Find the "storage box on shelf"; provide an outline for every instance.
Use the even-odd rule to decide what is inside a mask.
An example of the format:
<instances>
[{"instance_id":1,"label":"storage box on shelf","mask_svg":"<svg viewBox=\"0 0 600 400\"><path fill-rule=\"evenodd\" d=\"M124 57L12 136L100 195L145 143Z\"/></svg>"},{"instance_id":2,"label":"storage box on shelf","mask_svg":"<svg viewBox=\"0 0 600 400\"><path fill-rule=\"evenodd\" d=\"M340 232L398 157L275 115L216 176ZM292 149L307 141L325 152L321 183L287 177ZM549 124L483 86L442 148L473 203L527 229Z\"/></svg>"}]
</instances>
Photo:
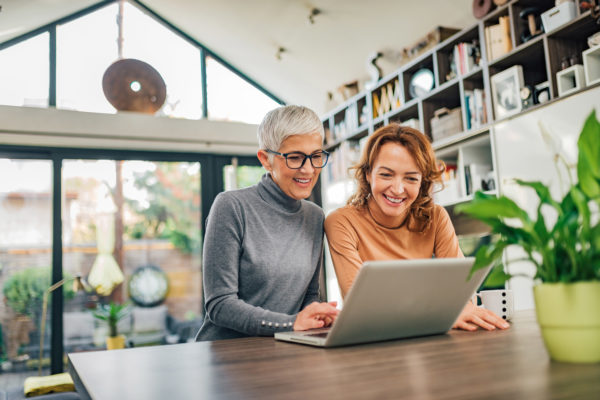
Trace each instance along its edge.
<instances>
[{"instance_id":1,"label":"storage box on shelf","mask_svg":"<svg viewBox=\"0 0 600 400\"><path fill-rule=\"evenodd\" d=\"M558 96L561 97L569 94L581 89L585 86L585 82L584 69L582 64L576 64L558 72L557 75Z\"/></svg>"},{"instance_id":2,"label":"storage box on shelf","mask_svg":"<svg viewBox=\"0 0 600 400\"><path fill-rule=\"evenodd\" d=\"M541 17L545 31L550 32L555 29L567 23L576 18L577 14L577 9L576 5L574 1L566 1L552 8L542 14Z\"/></svg>"},{"instance_id":3,"label":"storage box on shelf","mask_svg":"<svg viewBox=\"0 0 600 400\"><path fill-rule=\"evenodd\" d=\"M587 50L582 53L583 59L586 85L592 85L600 82L600 44Z\"/></svg>"}]
</instances>

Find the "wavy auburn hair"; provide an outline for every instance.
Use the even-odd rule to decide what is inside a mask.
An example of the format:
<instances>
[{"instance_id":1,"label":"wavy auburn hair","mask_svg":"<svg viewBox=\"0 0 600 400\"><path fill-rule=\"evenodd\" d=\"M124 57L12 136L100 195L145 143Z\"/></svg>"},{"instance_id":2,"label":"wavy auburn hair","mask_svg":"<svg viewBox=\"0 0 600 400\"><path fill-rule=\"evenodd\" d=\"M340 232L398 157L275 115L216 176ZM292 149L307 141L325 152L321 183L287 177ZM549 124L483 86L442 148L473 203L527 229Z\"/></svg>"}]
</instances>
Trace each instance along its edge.
<instances>
[{"instance_id":1,"label":"wavy auburn hair","mask_svg":"<svg viewBox=\"0 0 600 400\"><path fill-rule=\"evenodd\" d=\"M371 195L370 185L367 180L367 175L371 173L373 166L382 146L387 143L396 143L406 148L413 157L418 168L422 175L421 185L418 196L413 203L409 212L408 229L415 232L422 232L428 229L430 225L434 206L432 195L434 183L441 183L441 176L444 169L444 164L437 161L429 140L427 136L415 129L395 123L391 123L378 129L369 138L362 152L359 162L352 167L357 184L357 190L350 198L347 203L358 208L366 207L368 199Z\"/></svg>"}]
</instances>

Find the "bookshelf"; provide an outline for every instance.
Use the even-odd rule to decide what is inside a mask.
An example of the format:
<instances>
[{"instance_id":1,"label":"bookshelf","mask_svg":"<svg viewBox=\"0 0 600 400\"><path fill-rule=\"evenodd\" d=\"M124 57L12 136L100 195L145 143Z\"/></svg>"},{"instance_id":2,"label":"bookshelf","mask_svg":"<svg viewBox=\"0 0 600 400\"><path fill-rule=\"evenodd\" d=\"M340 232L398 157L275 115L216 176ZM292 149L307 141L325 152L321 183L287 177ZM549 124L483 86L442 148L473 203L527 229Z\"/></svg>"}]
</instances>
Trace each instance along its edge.
<instances>
[{"instance_id":1,"label":"bookshelf","mask_svg":"<svg viewBox=\"0 0 600 400\"><path fill-rule=\"evenodd\" d=\"M594 19L581 10L576 0L577 16L563 25L529 38L529 24L522 11L535 7L539 15L555 6L555 0L512 0L497 8L473 25L455 34L383 78L370 90L360 93L322 117L326 133L326 149L332 153L333 161L323 180L325 186L352 179L345 171L356 157L362 140L384 124L396 122L413 126L428 135L437 154L454 171L452 181L439 195L440 203L449 208L470 199L473 184L465 174L473 167L477 178L474 187L481 188L479 178L482 173L490 194L501 190L497 174L494 144L494 127L500 122L551 104L559 99L557 73L563 69L561 63L575 55L574 61L582 63L582 54L587 48L587 37L600 30ZM547 83L549 94L544 104L537 104L532 100L516 114L501 118L495 116L491 77L516 65L521 65L523 73L523 84L533 89ZM412 76L423 68L433 72L432 90L416 97L410 88ZM491 27L501 26L504 37L503 52L490 60L488 33ZM442 107L452 111L458 119L453 132L440 131L434 118ZM468 233L470 224L455 224L457 233ZM599 85L596 83L568 93L574 95ZM332 165L339 162L343 167Z\"/></svg>"},{"instance_id":2,"label":"bookshelf","mask_svg":"<svg viewBox=\"0 0 600 400\"><path fill-rule=\"evenodd\" d=\"M326 213L344 204L348 196L353 193L352 179L346 172L364 140L379 127L392 122L397 122L415 127L429 136L437 156L447 164L446 188L435 195L435 201L447 209L459 237L485 234L489 231L486 225L454 212L455 205L471 200L473 190L480 188L491 195L504 194L531 208L533 214L537 204L530 193L520 191L514 184L514 178L559 182L546 145L539 134L539 122L543 121L566 141L574 143L586 116L594 108L600 113L600 46L588 51L587 38L600 30L590 13L581 10L579 0L575 0L576 16L568 22L526 40L529 28L527 19L521 17L523 11L535 6L540 14L555 7L555 0L511 0L487 15L475 24L460 31L380 80L374 88L359 94L321 117L326 128L334 123L335 117L348 108L356 107L367 112L362 122L342 136L326 141L325 147L338 160L344 160L336 175L326 173L323 182L323 206ZM516 65L522 66L523 85L536 90L545 86L548 93L543 102L528 101L518 112L502 117L496 116L492 85L492 76L506 71ZM583 68L593 79L582 87L559 96L557 74L565 69L564 61L574 57L574 64L589 63ZM461 130L443 135L432 133L432 118L441 107L460 110ZM489 58L486 34L491 26L498 25L502 19L510 43L499 54ZM414 74L424 68L430 69L434 77L433 89L420 96L411 96L410 81ZM515 279L509 285L519 293L516 309L532 308L531 281L525 278ZM390 85L402 88L397 103L389 108L381 108L374 114L373 94L381 100L381 89ZM467 44L478 47L479 59L467 61L456 55ZM516 266L511 273L528 273L528 265ZM452 65L456 57L464 64L462 69ZM328 275L334 273L329 260L326 265ZM334 280L328 290L337 294ZM509 259L518 258L518 254L506 254ZM328 196L327 187L333 194Z\"/></svg>"}]
</instances>

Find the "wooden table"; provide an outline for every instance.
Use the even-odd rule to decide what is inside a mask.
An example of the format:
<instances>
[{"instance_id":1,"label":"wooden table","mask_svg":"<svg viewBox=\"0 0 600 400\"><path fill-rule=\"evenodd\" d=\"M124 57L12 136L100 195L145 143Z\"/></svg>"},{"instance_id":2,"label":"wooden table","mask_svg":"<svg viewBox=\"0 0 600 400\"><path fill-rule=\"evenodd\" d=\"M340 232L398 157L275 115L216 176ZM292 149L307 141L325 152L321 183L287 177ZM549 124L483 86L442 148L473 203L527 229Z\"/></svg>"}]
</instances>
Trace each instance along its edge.
<instances>
[{"instance_id":1,"label":"wooden table","mask_svg":"<svg viewBox=\"0 0 600 400\"><path fill-rule=\"evenodd\" d=\"M444 335L384 342L331 349L323 349L276 341L271 338L253 338L107 351L69 354L69 369L83 398L102 400L128 399L297 399L339 399L498 399L600 399L600 364L565 364L550 361L542 341L533 311L517 312L511 328L505 331L475 332L452 331Z\"/></svg>"}]
</instances>

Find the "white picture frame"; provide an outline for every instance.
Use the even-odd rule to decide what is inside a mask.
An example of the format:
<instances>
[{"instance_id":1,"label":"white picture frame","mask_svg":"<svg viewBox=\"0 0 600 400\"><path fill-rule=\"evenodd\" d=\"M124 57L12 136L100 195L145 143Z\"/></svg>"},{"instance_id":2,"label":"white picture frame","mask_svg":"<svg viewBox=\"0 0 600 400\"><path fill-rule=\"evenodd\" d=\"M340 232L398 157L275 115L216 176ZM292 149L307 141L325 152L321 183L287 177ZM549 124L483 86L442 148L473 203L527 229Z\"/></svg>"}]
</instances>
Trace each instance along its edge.
<instances>
[{"instance_id":1,"label":"white picture frame","mask_svg":"<svg viewBox=\"0 0 600 400\"><path fill-rule=\"evenodd\" d=\"M521 112L522 108L522 104L520 96L520 90L524 85L523 70L521 65L515 65L492 76L491 79L492 93L495 116L496 120Z\"/></svg>"}]
</instances>

